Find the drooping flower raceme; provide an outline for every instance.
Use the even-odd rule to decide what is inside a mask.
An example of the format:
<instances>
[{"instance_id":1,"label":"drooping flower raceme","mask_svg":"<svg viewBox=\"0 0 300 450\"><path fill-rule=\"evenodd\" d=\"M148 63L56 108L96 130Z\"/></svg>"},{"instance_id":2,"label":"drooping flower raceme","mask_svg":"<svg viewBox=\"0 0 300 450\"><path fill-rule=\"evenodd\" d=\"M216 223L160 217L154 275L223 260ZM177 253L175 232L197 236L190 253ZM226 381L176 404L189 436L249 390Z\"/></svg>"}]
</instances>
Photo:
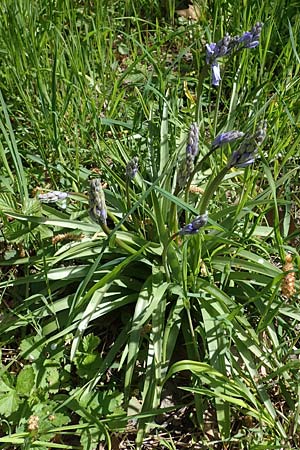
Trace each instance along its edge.
<instances>
[{"instance_id":1,"label":"drooping flower raceme","mask_svg":"<svg viewBox=\"0 0 300 450\"><path fill-rule=\"evenodd\" d=\"M212 86L219 86L220 80L221 82L220 69L218 59L232 54L247 48L251 49L256 47L259 43L259 39L263 24L258 22L252 27L251 31L246 31L240 36L231 37L228 33L220 40L216 43L206 44L206 63L211 66L212 78Z\"/></svg>"},{"instance_id":2,"label":"drooping flower raceme","mask_svg":"<svg viewBox=\"0 0 300 450\"><path fill-rule=\"evenodd\" d=\"M208 213L206 212L207 213L198 216L190 223L181 228L178 233L180 235L192 235L198 233L199 229L207 224L208 220Z\"/></svg>"},{"instance_id":3,"label":"drooping flower raceme","mask_svg":"<svg viewBox=\"0 0 300 450\"><path fill-rule=\"evenodd\" d=\"M101 179L94 179L90 181L89 202L89 212L91 219L97 223L106 225L107 216L107 212L104 193L102 188Z\"/></svg>"},{"instance_id":4,"label":"drooping flower raceme","mask_svg":"<svg viewBox=\"0 0 300 450\"><path fill-rule=\"evenodd\" d=\"M180 187L184 187L189 177L192 173L194 169L194 162L199 150L199 126L195 122L191 124L186 149L186 155L185 160L183 160L179 169L177 179L177 183Z\"/></svg>"},{"instance_id":5,"label":"drooping flower raceme","mask_svg":"<svg viewBox=\"0 0 300 450\"><path fill-rule=\"evenodd\" d=\"M258 128L254 134L246 136L242 142L238 149L233 151L229 159L227 164L227 168L231 168L233 167L240 168L244 168L253 163L256 157L258 151L258 147L262 144L266 136L267 122L263 121Z\"/></svg>"},{"instance_id":6,"label":"drooping flower raceme","mask_svg":"<svg viewBox=\"0 0 300 450\"><path fill-rule=\"evenodd\" d=\"M129 161L126 167L126 176L131 179L133 179L136 175L138 171L138 157L135 156Z\"/></svg>"}]
</instances>

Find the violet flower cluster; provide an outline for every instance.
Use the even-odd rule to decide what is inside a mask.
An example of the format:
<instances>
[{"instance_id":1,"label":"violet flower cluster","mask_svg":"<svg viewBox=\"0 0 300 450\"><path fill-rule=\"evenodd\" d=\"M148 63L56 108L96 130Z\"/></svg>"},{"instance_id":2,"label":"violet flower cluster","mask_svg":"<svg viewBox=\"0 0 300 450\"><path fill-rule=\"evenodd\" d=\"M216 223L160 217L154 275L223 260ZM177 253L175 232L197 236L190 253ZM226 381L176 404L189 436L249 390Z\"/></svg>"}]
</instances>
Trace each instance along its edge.
<instances>
[{"instance_id":1,"label":"violet flower cluster","mask_svg":"<svg viewBox=\"0 0 300 450\"><path fill-rule=\"evenodd\" d=\"M126 167L126 174L127 178L132 179L135 177L138 171L139 166L138 165L138 157L135 156L129 161Z\"/></svg>"},{"instance_id":2,"label":"violet flower cluster","mask_svg":"<svg viewBox=\"0 0 300 450\"><path fill-rule=\"evenodd\" d=\"M184 187L189 177L192 173L194 169L194 162L196 157L198 153L199 145L199 129L197 123L192 123L190 127L187 146L186 147L186 155L185 160L183 160L179 169L177 179L177 183L180 187Z\"/></svg>"},{"instance_id":3,"label":"violet flower cluster","mask_svg":"<svg viewBox=\"0 0 300 450\"><path fill-rule=\"evenodd\" d=\"M240 131L236 130L226 132L222 133L215 138L211 145L212 149L216 149L226 144L237 140L243 137L244 137L244 133Z\"/></svg>"},{"instance_id":4,"label":"violet flower cluster","mask_svg":"<svg viewBox=\"0 0 300 450\"><path fill-rule=\"evenodd\" d=\"M107 216L107 212L104 193L102 188L101 179L94 179L90 181L89 202L89 214L91 219L97 223L100 224L106 225Z\"/></svg>"},{"instance_id":5,"label":"violet flower cluster","mask_svg":"<svg viewBox=\"0 0 300 450\"><path fill-rule=\"evenodd\" d=\"M263 25L261 22L257 22L250 31L246 31L240 36L231 37L228 33L219 41L215 43L206 44L206 63L211 66L212 78L212 85L218 86L221 80L220 71L220 67L218 59L232 54L247 48L251 49L256 47L259 43L259 39L260 35Z\"/></svg>"},{"instance_id":6,"label":"violet flower cluster","mask_svg":"<svg viewBox=\"0 0 300 450\"><path fill-rule=\"evenodd\" d=\"M208 220L208 213L206 212L207 213L198 216L190 223L186 225L182 228L179 230L178 234L182 236L183 235L192 235L198 233L199 229L207 224Z\"/></svg>"},{"instance_id":7,"label":"violet flower cluster","mask_svg":"<svg viewBox=\"0 0 300 450\"><path fill-rule=\"evenodd\" d=\"M238 148L238 149L233 151L229 159L227 164L227 168L231 168L233 167L240 168L244 168L253 163L257 155L259 146L261 145L264 140L266 136L267 126L267 122L263 121L259 126L255 133L251 135L247 135Z\"/></svg>"}]
</instances>

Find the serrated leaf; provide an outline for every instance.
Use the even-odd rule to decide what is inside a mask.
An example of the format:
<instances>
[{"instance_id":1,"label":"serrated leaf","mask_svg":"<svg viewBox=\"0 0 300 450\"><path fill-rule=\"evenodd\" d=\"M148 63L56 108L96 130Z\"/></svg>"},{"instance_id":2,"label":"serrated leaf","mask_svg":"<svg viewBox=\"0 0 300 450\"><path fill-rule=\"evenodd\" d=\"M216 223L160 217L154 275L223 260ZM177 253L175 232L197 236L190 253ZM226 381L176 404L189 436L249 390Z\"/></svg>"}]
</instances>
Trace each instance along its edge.
<instances>
[{"instance_id":1,"label":"serrated leaf","mask_svg":"<svg viewBox=\"0 0 300 450\"><path fill-rule=\"evenodd\" d=\"M105 416L122 412L125 412L120 408L123 402L124 394L118 391L107 390L107 391L92 393L84 393L80 398L80 405L85 408L91 411L96 410L99 415Z\"/></svg>"},{"instance_id":2,"label":"serrated leaf","mask_svg":"<svg viewBox=\"0 0 300 450\"><path fill-rule=\"evenodd\" d=\"M51 390L51 392L56 392L59 387L60 376L59 367L55 366L55 364L52 360L48 359L44 361L40 360L35 363L34 367L38 374L37 384L40 389L45 389L45 391Z\"/></svg>"},{"instance_id":3,"label":"serrated leaf","mask_svg":"<svg viewBox=\"0 0 300 450\"><path fill-rule=\"evenodd\" d=\"M82 341L82 345L84 352L88 353L92 353L98 346L100 342L100 341L99 337L94 335L92 333L88 335L83 337Z\"/></svg>"},{"instance_id":4,"label":"serrated leaf","mask_svg":"<svg viewBox=\"0 0 300 450\"><path fill-rule=\"evenodd\" d=\"M54 413L54 414L49 416L48 419L51 422L52 426L59 427L66 425L70 422L71 419L65 415L61 413Z\"/></svg>"},{"instance_id":5,"label":"serrated leaf","mask_svg":"<svg viewBox=\"0 0 300 450\"><path fill-rule=\"evenodd\" d=\"M4 374L0 375L2 376L0 380L0 393L4 393L9 391L13 388L13 384L11 380L9 378L5 372Z\"/></svg>"},{"instance_id":6,"label":"serrated leaf","mask_svg":"<svg viewBox=\"0 0 300 450\"><path fill-rule=\"evenodd\" d=\"M9 417L11 414L17 410L19 405L21 401L18 395L15 390L11 390L8 392L0 396L0 415L4 415L5 417Z\"/></svg>"}]
</instances>

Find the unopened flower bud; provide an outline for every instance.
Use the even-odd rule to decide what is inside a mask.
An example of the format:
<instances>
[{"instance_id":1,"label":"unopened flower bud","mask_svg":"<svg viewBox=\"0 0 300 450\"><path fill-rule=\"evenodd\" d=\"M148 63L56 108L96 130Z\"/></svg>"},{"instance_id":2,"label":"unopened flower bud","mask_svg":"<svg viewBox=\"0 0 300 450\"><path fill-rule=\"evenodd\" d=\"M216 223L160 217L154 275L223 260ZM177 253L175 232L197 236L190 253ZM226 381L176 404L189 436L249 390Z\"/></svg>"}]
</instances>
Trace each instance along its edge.
<instances>
[{"instance_id":1,"label":"unopened flower bud","mask_svg":"<svg viewBox=\"0 0 300 450\"><path fill-rule=\"evenodd\" d=\"M54 203L61 200L65 200L68 196L69 195L67 192L55 191L49 191L51 192L43 193L38 195L38 199L43 203Z\"/></svg>"},{"instance_id":2,"label":"unopened flower bud","mask_svg":"<svg viewBox=\"0 0 300 450\"><path fill-rule=\"evenodd\" d=\"M236 130L231 130L233 131L230 131L222 133L215 138L211 145L213 147L211 148L216 148L221 147L221 146L234 141L243 137L244 135L244 133L240 131Z\"/></svg>"},{"instance_id":3,"label":"unopened flower bud","mask_svg":"<svg viewBox=\"0 0 300 450\"><path fill-rule=\"evenodd\" d=\"M138 171L138 157L135 156L129 161L126 167L126 176L131 179L133 179L136 175Z\"/></svg>"},{"instance_id":4,"label":"unopened flower bud","mask_svg":"<svg viewBox=\"0 0 300 450\"><path fill-rule=\"evenodd\" d=\"M180 229L179 234L180 235L192 235L198 233L199 229L207 224L208 220L208 216L207 211L205 214L197 216L192 222L186 225L182 228Z\"/></svg>"},{"instance_id":5,"label":"unopened flower bud","mask_svg":"<svg viewBox=\"0 0 300 450\"><path fill-rule=\"evenodd\" d=\"M90 181L89 204L89 212L91 219L97 223L106 225L107 213L105 198L100 179L94 179Z\"/></svg>"},{"instance_id":6,"label":"unopened flower bud","mask_svg":"<svg viewBox=\"0 0 300 450\"><path fill-rule=\"evenodd\" d=\"M177 179L177 183L179 187L184 187L189 177L192 173L194 169L194 162L196 157L198 153L199 141L199 128L196 122L191 124L186 149L186 153L185 160L182 161L178 172Z\"/></svg>"}]
</instances>

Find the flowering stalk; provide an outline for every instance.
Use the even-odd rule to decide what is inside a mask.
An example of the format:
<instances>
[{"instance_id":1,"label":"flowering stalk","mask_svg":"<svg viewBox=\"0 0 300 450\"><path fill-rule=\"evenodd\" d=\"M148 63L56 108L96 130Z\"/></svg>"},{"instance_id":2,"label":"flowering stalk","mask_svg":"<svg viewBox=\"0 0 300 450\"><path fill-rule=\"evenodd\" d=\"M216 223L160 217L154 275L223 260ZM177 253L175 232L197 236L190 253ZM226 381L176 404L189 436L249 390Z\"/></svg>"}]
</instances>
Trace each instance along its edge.
<instances>
[{"instance_id":1,"label":"flowering stalk","mask_svg":"<svg viewBox=\"0 0 300 450\"><path fill-rule=\"evenodd\" d=\"M138 165L138 157L134 157L127 163L126 168L126 191L127 209L130 210L131 208L131 202L129 192L129 186L130 182L136 175L138 171L139 166Z\"/></svg>"},{"instance_id":2,"label":"flowering stalk","mask_svg":"<svg viewBox=\"0 0 300 450\"><path fill-rule=\"evenodd\" d=\"M111 235L111 231L107 225L107 210L106 206L104 193L102 188L101 179L94 179L90 181L89 202L89 210L90 218L95 222L99 224L104 232L109 236ZM128 252L129 252L135 255L136 251L126 244L120 239L116 238L115 241L116 244Z\"/></svg>"},{"instance_id":3,"label":"flowering stalk","mask_svg":"<svg viewBox=\"0 0 300 450\"><path fill-rule=\"evenodd\" d=\"M101 225L101 227L107 227L107 212L104 193L102 188L101 179L94 179L90 181L89 202L89 213L92 220Z\"/></svg>"},{"instance_id":4,"label":"flowering stalk","mask_svg":"<svg viewBox=\"0 0 300 450\"><path fill-rule=\"evenodd\" d=\"M208 220L208 215L206 211L204 214L198 216L190 223L181 228L179 231L170 236L164 247L162 255L162 259L165 270L167 281L171 281L170 271L169 270L167 258L169 252L170 257L170 261L177 257L174 254L174 249L170 245L173 240L178 236L189 235L193 235L198 233L199 229L203 227L207 224Z\"/></svg>"},{"instance_id":5,"label":"flowering stalk","mask_svg":"<svg viewBox=\"0 0 300 450\"><path fill-rule=\"evenodd\" d=\"M200 203L199 212L200 215L205 213L207 209L209 201L229 169L234 167L239 168L244 168L253 163L259 148L266 136L267 122L263 121L253 135L247 135L238 148L239 149L233 151L228 161L227 165L211 182L206 189ZM212 148L219 146L242 137L243 133L238 131L233 131L222 134L215 139L212 144Z\"/></svg>"},{"instance_id":6,"label":"flowering stalk","mask_svg":"<svg viewBox=\"0 0 300 450\"><path fill-rule=\"evenodd\" d=\"M197 100L195 114L195 121L200 124L201 100L201 95L202 93L204 80L208 74L209 68L211 68L212 78L212 85L218 87L221 80L219 58L232 55L244 49L250 48L255 48L259 43L259 39L263 24L259 22L257 22L250 31L246 31L240 36L231 37L228 33L221 40L216 43L211 43L206 45L206 61L201 71L198 79L196 96Z\"/></svg>"},{"instance_id":7,"label":"flowering stalk","mask_svg":"<svg viewBox=\"0 0 300 450\"><path fill-rule=\"evenodd\" d=\"M204 163L215 150L220 147L226 144L234 141L243 137L244 133L240 131L236 130L226 132L222 133L215 138L211 145L211 149L197 164L194 168L193 172L191 173L187 183L185 200L188 201L188 193L190 189L190 186L195 175L198 171L200 171Z\"/></svg>"},{"instance_id":8,"label":"flowering stalk","mask_svg":"<svg viewBox=\"0 0 300 450\"><path fill-rule=\"evenodd\" d=\"M232 130L227 132L222 133L215 138L211 145L212 149L216 149L226 144L234 141L243 137L244 133L240 131L236 130Z\"/></svg>"},{"instance_id":9,"label":"flowering stalk","mask_svg":"<svg viewBox=\"0 0 300 450\"><path fill-rule=\"evenodd\" d=\"M186 147L185 158L182 160L177 173L176 186L174 192L174 196L177 196L180 191L186 184L194 171L194 162L199 150L199 128L197 123L193 122L190 127ZM168 219L169 226L172 231L177 228L176 207L175 203L172 203L168 216L169 216L169 221Z\"/></svg>"},{"instance_id":10,"label":"flowering stalk","mask_svg":"<svg viewBox=\"0 0 300 450\"><path fill-rule=\"evenodd\" d=\"M138 157L135 156L127 163L126 168L126 177L129 179L133 179L136 175L138 171L139 166L138 165Z\"/></svg>"},{"instance_id":11,"label":"flowering stalk","mask_svg":"<svg viewBox=\"0 0 300 450\"><path fill-rule=\"evenodd\" d=\"M194 162L196 157L198 153L199 139L199 129L197 123L194 122L190 127L187 146L186 147L186 154L185 158L182 162L178 172L177 180L177 184L180 188L184 187L186 183L194 169Z\"/></svg>"}]
</instances>

